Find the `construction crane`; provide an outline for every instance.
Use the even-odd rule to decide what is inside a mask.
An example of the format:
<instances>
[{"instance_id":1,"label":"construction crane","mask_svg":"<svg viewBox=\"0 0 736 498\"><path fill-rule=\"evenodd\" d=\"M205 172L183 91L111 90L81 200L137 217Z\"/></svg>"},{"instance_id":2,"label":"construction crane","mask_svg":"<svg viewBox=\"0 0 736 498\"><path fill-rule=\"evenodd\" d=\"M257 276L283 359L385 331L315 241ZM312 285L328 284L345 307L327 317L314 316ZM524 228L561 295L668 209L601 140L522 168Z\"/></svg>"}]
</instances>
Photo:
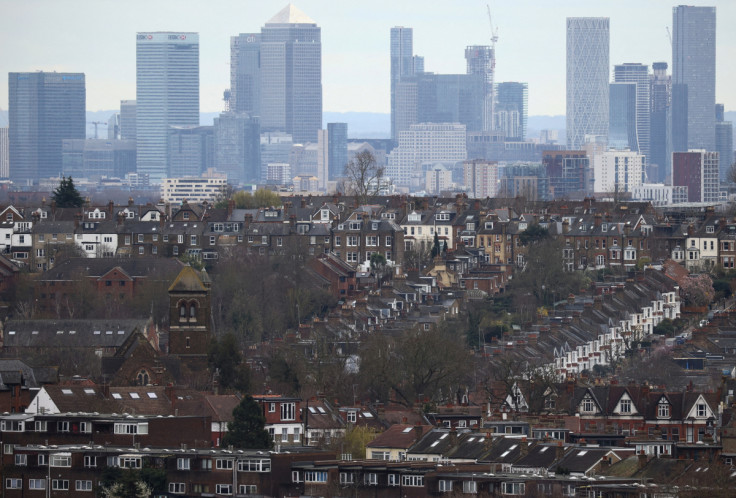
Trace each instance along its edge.
<instances>
[{"instance_id":1,"label":"construction crane","mask_svg":"<svg viewBox=\"0 0 736 498\"><path fill-rule=\"evenodd\" d=\"M94 138L97 139L98 139L98 125L103 125L107 126L107 122L94 121L92 122L88 122L88 124L93 124L95 128L95 133Z\"/></svg>"},{"instance_id":2,"label":"construction crane","mask_svg":"<svg viewBox=\"0 0 736 498\"><path fill-rule=\"evenodd\" d=\"M488 16L491 32L491 48L495 50L495 45L498 40L498 28L493 26L491 13L489 4L487 4L487 10Z\"/></svg>"}]
</instances>

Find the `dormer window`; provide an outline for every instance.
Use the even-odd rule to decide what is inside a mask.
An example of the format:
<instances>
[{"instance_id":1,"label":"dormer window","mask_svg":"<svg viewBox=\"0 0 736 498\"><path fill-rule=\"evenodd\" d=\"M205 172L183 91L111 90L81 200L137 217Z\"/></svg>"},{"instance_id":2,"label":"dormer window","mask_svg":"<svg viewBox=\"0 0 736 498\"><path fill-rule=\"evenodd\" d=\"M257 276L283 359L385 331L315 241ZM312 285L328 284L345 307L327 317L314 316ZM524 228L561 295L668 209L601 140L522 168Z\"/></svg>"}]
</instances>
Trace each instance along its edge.
<instances>
[{"instance_id":1,"label":"dormer window","mask_svg":"<svg viewBox=\"0 0 736 498\"><path fill-rule=\"evenodd\" d=\"M608 225L605 223L604 222L601 226L602 230L602 232L607 232L608 228Z\"/></svg>"},{"instance_id":2,"label":"dormer window","mask_svg":"<svg viewBox=\"0 0 736 498\"><path fill-rule=\"evenodd\" d=\"M439 221L449 221L450 218L450 214L448 213L437 213L435 217L436 220Z\"/></svg>"},{"instance_id":3,"label":"dormer window","mask_svg":"<svg viewBox=\"0 0 736 498\"><path fill-rule=\"evenodd\" d=\"M712 234L713 232L714 234L714 226L710 225L711 226L706 226L706 233Z\"/></svg>"},{"instance_id":4,"label":"dormer window","mask_svg":"<svg viewBox=\"0 0 736 498\"><path fill-rule=\"evenodd\" d=\"M486 222L485 225L485 229L489 230L493 229L493 222Z\"/></svg>"},{"instance_id":5,"label":"dormer window","mask_svg":"<svg viewBox=\"0 0 736 498\"><path fill-rule=\"evenodd\" d=\"M321 219L324 220L329 220L329 209L322 209L321 212Z\"/></svg>"},{"instance_id":6,"label":"dormer window","mask_svg":"<svg viewBox=\"0 0 736 498\"><path fill-rule=\"evenodd\" d=\"M670 418L670 404L663 400L658 404L658 408L657 413L658 418Z\"/></svg>"},{"instance_id":7,"label":"dormer window","mask_svg":"<svg viewBox=\"0 0 736 498\"><path fill-rule=\"evenodd\" d=\"M475 223L471 222L470 222L466 224L466 230L471 231L475 230Z\"/></svg>"},{"instance_id":8,"label":"dormer window","mask_svg":"<svg viewBox=\"0 0 736 498\"><path fill-rule=\"evenodd\" d=\"M190 213L188 212L184 212L182 216L183 216L183 220L189 220L190 218Z\"/></svg>"}]
</instances>

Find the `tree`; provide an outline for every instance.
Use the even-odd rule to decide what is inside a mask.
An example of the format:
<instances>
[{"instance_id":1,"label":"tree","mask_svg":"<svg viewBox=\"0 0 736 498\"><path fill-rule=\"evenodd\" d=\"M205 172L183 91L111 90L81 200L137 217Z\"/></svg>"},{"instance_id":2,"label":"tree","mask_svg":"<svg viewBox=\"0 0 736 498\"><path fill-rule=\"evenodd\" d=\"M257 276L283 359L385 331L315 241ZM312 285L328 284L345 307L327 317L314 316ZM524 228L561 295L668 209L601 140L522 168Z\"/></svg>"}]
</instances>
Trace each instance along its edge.
<instances>
[{"instance_id":1,"label":"tree","mask_svg":"<svg viewBox=\"0 0 736 498\"><path fill-rule=\"evenodd\" d=\"M59 208L70 208L80 207L84 204L84 200L74 185L72 177L70 175L68 178L62 177L59 186L54 191L52 195L52 201L54 201Z\"/></svg>"},{"instance_id":2,"label":"tree","mask_svg":"<svg viewBox=\"0 0 736 498\"><path fill-rule=\"evenodd\" d=\"M345 167L345 175L347 178L349 193L355 197L359 205L363 205L367 204L371 197L377 196L384 181L385 168L378 165L375 157L369 150L363 150L355 155L355 156Z\"/></svg>"},{"instance_id":3,"label":"tree","mask_svg":"<svg viewBox=\"0 0 736 498\"><path fill-rule=\"evenodd\" d=\"M434 258L441 254L442 250L438 234L439 233L435 232L433 245L431 251L432 258Z\"/></svg>"},{"instance_id":4,"label":"tree","mask_svg":"<svg viewBox=\"0 0 736 498\"><path fill-rule=\"evenodd\" d=\"M259 404L250 395L246 395L243 399L233 411L233 421L228 423L228 431L223 438L223 445L227 447L231 445L237 448L244 449L270 449L272 446L272 441L268 431L265 430L265 424L266 420Z\"/></svg>"},{"instance_id":5,"label":"tree","mask_svg":"<svg viewBox=\"0 0 736 498\"><path fill-rule=\"evenodd\" d=\"M242 363L242 358L237 340L233 333L227 333L219 340L214 340L210 345L208 353L208 360L210 367L216 369L219 374L218 381L220 386L226 389L233 388L242 391L248 391L250 381L249 368Z\"/></svg>"}]
</instances>

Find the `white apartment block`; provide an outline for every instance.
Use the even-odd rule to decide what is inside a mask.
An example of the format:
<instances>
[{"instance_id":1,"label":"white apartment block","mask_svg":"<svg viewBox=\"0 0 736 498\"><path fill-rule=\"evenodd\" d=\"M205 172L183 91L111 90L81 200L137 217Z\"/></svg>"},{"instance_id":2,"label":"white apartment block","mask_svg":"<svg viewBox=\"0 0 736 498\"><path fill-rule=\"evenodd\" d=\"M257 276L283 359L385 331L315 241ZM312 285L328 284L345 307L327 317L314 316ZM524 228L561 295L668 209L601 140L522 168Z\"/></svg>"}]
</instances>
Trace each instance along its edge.
<instances>
[{"instance_id":1,"label":"white apartment block","mask_svg":"<svg viewBox=\"0 0 736 498\"><path fill-rule=\"evenodd\" d=\"M412 125L409 130L400 132L398 146L390 154L388 160L387 174L397 186L406 187L412 187L411 180L414 173L421 170L422 165L431 162L458 162L463 161L467 158L466 143L466 126L458 123L421 123ZM419 184L413 186L422 188Z\"/></svg>"},{"instance_id":2,"label":"white apartment block","mask_svg":"<svg viewBox=\"0 0 736 498\"><path fill-rule=\"evenodd\" d=\"M180 204L185 200L192 202L213 201L223 190L227 185L227 178L222 178L181 177L181 178L164 178L161 185L161 197L165 203Z\"/></svg>"},{"instance_id":3,"label":"white apartment block","mask_svg":"<svg viewBox=\"0 0 736 498\"><path fill-rule=\"evenodd\" d=\"M290 185L292 180L291 169L291 165L288 163L269 163L267 166L267 174L266 179L268 183L273 183L279 185Z\"/></svg>"},{"instance_id":4,"label":"white apartment block","mask_svg":"<svg viewBox=\"0 0 736 498\"><path fill-rule=\"evenodd\" d=\"M669 185L645 183L639 186L635 186L632 190L632 200L641 201L646 201L650 202L655 206L665 206L673 204L673 187Z\"/></svg>"},{"instance_id":5,"label":"white apartment block","mask_svg":"<svg viewBox=\"0 0 736 498\"><path fill-rule=\"evenodd\" d=\"M594 155L593 159L594 175L594 192L607 193L630 192L636 187L642 185L642 177L644 156L636 152L625 150L610 150Z\"/></svg>"},{"instance_id":6,"label":"white apartment block","mask_svg":"<svg viewBox=\"0 0 736 498\"><path fill-rule=\"evenodd\" d=\"M498 192L498 165L494 162L490 162L482 160L472 160L463 162L463 182L468 191L469 198L475 198L479 199L496 196Z\"/></svg>"},{"instance_id":7,"label":"white apartment block","mask_svg":"<svg viewBox=\"0 0 736 498\"><path fill-rule=\"evenodd\" d=\"M436 165L425 173L425 189L428 194L439 194L443 191L451 189L453 183L452 180L452 172L443 166L441 165Z\"/></svg>"}]
</instances>

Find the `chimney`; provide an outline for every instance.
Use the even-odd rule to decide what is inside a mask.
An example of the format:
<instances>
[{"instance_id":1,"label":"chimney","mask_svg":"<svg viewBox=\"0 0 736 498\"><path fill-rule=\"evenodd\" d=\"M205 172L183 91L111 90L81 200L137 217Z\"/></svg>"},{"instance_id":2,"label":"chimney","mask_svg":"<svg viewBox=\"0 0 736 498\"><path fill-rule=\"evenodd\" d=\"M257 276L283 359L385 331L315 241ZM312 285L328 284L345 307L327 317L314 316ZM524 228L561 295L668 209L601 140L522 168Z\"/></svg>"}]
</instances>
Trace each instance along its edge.
<instances>
[{"instance_id":1,"label":"chimney","mask_svg":"<svg viewBox=\"0 0 736 498\"><path fill-rule=\"evenodd\" d=\"M564 455L565 449L561 440L557 442L556 450L556 454L555 459L557 462L561 461Z\"/></svg>"},{"instance_id":2,"label":"chimney","mask_svg":"<svg viewBox=\"0 0 736 498\"><path fill-rule=\"evenodd\" d=\"M75 213L74 216L74 226L75 230L79 228L79 225L81 221L83 215L80 213Z\"/></svg>"},{"instance_id":3,"label":"chimney","mask_svg":"<svg viewBox=\"0 0 736 498\"><path fill-rule=\"evenodd\" d=\"M170 383L165 386L165 395L169 400L171 404L172 409L174 408L175 402L174 388L173 384Z\"/></svg>"},{"instance_id":4,"label":"chimney","mask_svg":"<svg viewBox=\"0 0 736 498\"><path fill-rule=\"evenodd\" d=\"M574 390L576 385L576 381L574 377L568 379L566 385L566 390L568 394L574 394Z\"/></svg>"},{"instance_id":5,"label":"chimney","mask_svg":"<svg viewBox=\"0 0 736 498\"><path fill-rule=\"evenodd\" d=\"M306 206L306 199L303 197L301 197L300 206L301 208L305 208Z\"/></svg>"},{"instance_id":6,"label":"chimney","mask_svg":"<svg viewBox=\"0 0 736 498\"><path fill-rule=\"evenodd\" d=\"M526 437L522 437L520 447L520 457L525 457L528 453L528 447L529 445Z\"/></svg>"},{"instance_id":7,"label":"chimney","mask_svg":"<svg viewBox=\"0 0 736 498\"><path fill-rule=\"evenodd\" d=\"M643 397L648 397L648 396L650 392L650 387L648 383L646 382L644 382L641 387L641 393Z\"/></svg>"},{"instance_id":8,"label":"chimney","mask_svg":"<svg viewBox=\"0 0 736 498\"><path fill-rule=\"evenodd\" d=\"M296 215L292 214L291 214L289 218L290 227L293 229L295 229L296 223Z\"/></svg>"},{"instance_id":9,"label":"chimney","mask_svg":"<svg viewBox=\"0 0 736 498\"><path fill-rule=\"evenodd\" d=\"M454 448L457 446L458 440L456 427L455 429L454 427L450 429L449 436L449 442L450 448Z\"/></svg>"},{"instance_id":10,"label":"chimney","mask_svg":"<svg viewBox=\"0 0 736 498\"><path fill-rule=\"evenodd\" d=\"M415 425L413 429L415 437L415 442L419 441L422 437L423 433L423 429L421 425Z\"/></svg>"},{"instance_id":11,"label":"chimney","mask_svg":"<svg viewBox=\"0 0 736 498\"><path fill-rule=\"evenodd\" d=\"M134 206L134 199L131 197L129 197L128 202L128 207L131 208Z\"/></svg>"},{"instance_id":12,"label":"chimney","mask_svg":"<svg viewBox=\"0 0 736 498\"><path fill-rule=\"evenodd\" d=\"M227 213L228 219L230 218L232 214L235 207L235 202L233 199L229 199L227 205Z\"/></svg>"},{"instance_id":13,"label":"chimney","mask_svg":"<svg viewBox=\"0 0 736 498\"><path fill-rule=\"evenodd\" d=\"M109 385L106 383L105 382L102 386L102 394L104 398L109 398L110 393L109 389Z\"/></svg>"},{"instance_id":14,"label":"chimney","mask_svg":"<svg viewBox=\"0 0 736 498\"><path fill-rule=\"evenodd\" d=\"M244 228L245 230L249 229L250 226L252 222L253 218L252 214L248 213L247 213L244 218Z\"/></svg>"},{"instance_id":15,"label":"chimney","mask_svg":"<svg viewBox=\"0 0 736 498\"><path fill-rule=\"evenodd\" d=\"M114 203L111 199L108 203L108 215L110 219L112 219L114 211Z\"/></svg>"},{"instance_id":16,"label":"chimney","mask_svg":"<svg viewBox=\"0 0 736 498\"><path fill-rule=\"evenodd\" d=\"M603 470L609 468L611 464L611 457L610 455L608 456L604 456L601 461L601 470Z\"/></svg>"},{"instance_id":17,"label":"chimney","mask_svg":"<svg viewBox=\"0 0 736 498\"><path fill-rule=\"evenodd\" d=\"M602 222L602 216L600 213L596 213L594 217L594 225L597 227L601 226Z\"/></svg>"},{"instance_id":18,"label":"chimney","mask_svg":"<svg viewBox=\"0 0 736 498\"><path fill-rule=\"evenodd\" d=\"M117 214L117 225L119 226L123 224L124 220L124 215L122 212Z\"/></svg>"},{"instance_id":19,"label":"chimney","mask_svg":"<svg viewBox=\"0 0 736 498\"><path fill-rule=\"evenodd\" d=\"M479 199L475 199L474 202L474 210L479 211L480 209L480 201Z\"/></svg>"},{"instance_id":20,"label":"chimney","mask_svg":"<svg viewBox=\"0 0 736 498\"><path fill-rule=\"evenodd\" d=\"M638 469L642 469L646 466L647 462L647 457L646 453L642 450L638 455Z\"/></svg>"}]
</instances>

